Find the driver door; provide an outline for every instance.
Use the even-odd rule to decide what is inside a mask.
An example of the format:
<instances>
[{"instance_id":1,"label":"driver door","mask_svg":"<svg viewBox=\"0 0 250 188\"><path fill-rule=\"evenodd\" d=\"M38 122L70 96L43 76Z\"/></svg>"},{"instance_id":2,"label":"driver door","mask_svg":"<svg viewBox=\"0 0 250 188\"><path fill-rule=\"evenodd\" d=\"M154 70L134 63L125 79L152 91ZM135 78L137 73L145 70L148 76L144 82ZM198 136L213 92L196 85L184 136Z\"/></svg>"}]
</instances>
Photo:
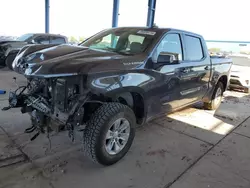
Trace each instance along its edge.
<instances>
[{"instance_id":1,"label":"driver door","mask_svg":"<svg viewBox=\"0 0 250 188\"><path fill-rule=\"evenodd\" d=\"M156 68L155 69L159 74L160 72L161 80L162 81L159 81L161 84L158 95L159 95L161 107L161 111L165 113L177 108L181 106L179 99L181 98L181 86L186 83L184 83L181 78L181 72L183 64L181 63L183 59L183 46L180 33L172 33L168 32L163 38L160 42L152 56L152 60L154 63ZM170 53L180 54L178 56L178 63L172 64L163 64L158 66L157 61L158 58L160 53Z\"/></svg>"}]
</instances>

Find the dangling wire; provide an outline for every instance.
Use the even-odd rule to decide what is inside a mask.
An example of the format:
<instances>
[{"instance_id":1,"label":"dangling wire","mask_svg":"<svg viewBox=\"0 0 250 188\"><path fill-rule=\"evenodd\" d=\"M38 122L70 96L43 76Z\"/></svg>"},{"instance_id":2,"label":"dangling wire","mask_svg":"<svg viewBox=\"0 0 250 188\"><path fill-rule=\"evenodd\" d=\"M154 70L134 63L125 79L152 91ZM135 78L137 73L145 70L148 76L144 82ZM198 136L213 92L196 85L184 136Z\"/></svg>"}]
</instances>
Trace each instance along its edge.
<instances>
[{"instance_id":1,"label":"dangling wire","mask_svg":"<svg viewBox=\"0 0 250 188\"><path fill-rule=\"evenodd\" d=\"M51 151L51 140L49 130L49 126L47 126L47 138L49 142L49 148Z\"/></svg>"},{"instance_id":2,"label":"dangling wire","mask_svg":"<svg viewBox=\"0 0 250 188\"><path fill-rule=\"evenodd\" d=\"M51 144L50 131L50 123L51 123L50 119L47 118L45 119L46 123L47 127L46 125L47 138L49 142L49 150L51 150Z\"/></svg>"}]
</instances>

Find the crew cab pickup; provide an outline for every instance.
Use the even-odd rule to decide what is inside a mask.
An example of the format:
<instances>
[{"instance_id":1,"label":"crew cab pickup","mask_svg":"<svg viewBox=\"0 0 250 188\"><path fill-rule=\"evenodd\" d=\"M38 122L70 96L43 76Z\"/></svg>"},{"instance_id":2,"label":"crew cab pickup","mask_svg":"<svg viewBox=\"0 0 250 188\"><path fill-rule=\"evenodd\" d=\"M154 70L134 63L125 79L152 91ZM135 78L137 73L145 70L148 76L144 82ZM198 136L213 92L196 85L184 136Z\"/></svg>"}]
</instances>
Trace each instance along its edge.
<instances>
[{"instance_id":1,"label":"crew cab pickup","mask_svg":"<svg viewBox=\"0 0 250 188\"><path fill-rule=\"evenodd\" d=\"M200 35L185 31L167 28L125 27L105 30L91 37L78 46L61 45L38 51L34 51L32 46L21 51L17 56L13 64L15 70L19 70L21 63L28 81L28 85L20 88L17 92L10 93L9 104L4 110L20 106L22 113L27 112L31 114L32 127L26 129L27 133L36 131L34 138L40 133L44 133L49 130L55 130L60 126L69 131L69 136L73 141L75 131L83 131L84 149L92 160L104 165L110 165L115 163L125 156L132 144L135 134L135 126L149 121L161 114L165 114L203 100L205 109L214 110L220 105L223 93L227 88L232 61L226 58L210 58L204 39ZM31 55L25 52L32 51Z\"/></svg>"}]
</instances>

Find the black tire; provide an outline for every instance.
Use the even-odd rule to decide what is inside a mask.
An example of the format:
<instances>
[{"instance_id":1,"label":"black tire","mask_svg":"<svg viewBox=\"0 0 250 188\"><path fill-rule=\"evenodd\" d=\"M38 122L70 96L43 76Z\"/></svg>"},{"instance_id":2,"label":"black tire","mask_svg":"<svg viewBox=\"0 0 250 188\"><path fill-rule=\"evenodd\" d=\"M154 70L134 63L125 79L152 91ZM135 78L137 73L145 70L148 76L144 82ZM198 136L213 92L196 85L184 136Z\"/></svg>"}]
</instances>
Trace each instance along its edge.
<instances>
[{"instance_id":1,"label":"black tire","mask_svg":"<svg viewBox=\"0 0 250 188\"><path fill-rule=\"evenodd\" d=\"M12 54L8 55L5 61L6 66L11 70L13 70L12 65L13 62L16 56L16 52L15 54Z\"/></svg>"},{"instance_id":2,"label":"black tire","mask_svg":"<svg viewBox=\"0 0 250 188\"><path fill-rule=\"evenodd\" d=\"M87 155L95 162L104 165L111 165L117 162L124 157L130 148L132 144L135 135L135 131L136 119L134 114L132 110L128 106L118 103L105 103L96 110L87 123L86 128L83 133L83 138L84 148ZM106 135L109 129L112 125L114 121L120 118L124 118L129 121L130 127L130 134L127 142L124 147L119 153L111 155L107 152L105 148L106 142Z\"/></svg>"},{"instance_id":3,"label":"black tire","mask_svg":"<svg viewBox=\"0 0 250 188\"><path fill-rule=\"evenodd\" d=\"M204 108L208 110L215 110L220 106L224 90L224 87L222 82L218 82L216 86L215 87L214 92L213 92L211 101L207 103L204 103ZM218 90L219 88L221 92L220 97L218 102L217 103L215 99L216 95L216 94Z\"/></svg>"}]
</instances>

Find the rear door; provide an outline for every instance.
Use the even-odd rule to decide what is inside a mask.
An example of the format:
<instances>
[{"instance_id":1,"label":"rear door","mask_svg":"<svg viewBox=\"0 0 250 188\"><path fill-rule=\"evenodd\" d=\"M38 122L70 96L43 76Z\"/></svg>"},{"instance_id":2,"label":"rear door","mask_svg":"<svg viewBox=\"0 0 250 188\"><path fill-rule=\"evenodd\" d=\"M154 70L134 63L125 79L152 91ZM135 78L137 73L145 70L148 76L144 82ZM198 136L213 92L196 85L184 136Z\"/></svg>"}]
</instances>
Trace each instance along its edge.
<instances>
[{"instance_id":1,"label":"rear door","mask_svg":"<svg viewBox=\"0 0 250 188\"><path fill-rule=\"evenodd\" d=\"M181 97L179 103L181 106L202 99L207 91L210 77L211 64L210 63L210 58L206 56L205 49L203 48L202 39L197 36L187 34L183 32L182 37L185 50L184 53L184 58L181 64L182 65L179 70L180 86L180 93Z\"/></svg>"},{"instance_id":2,"label":"rear door","mask_svg":"<svg viewBox=\"0 0 250 188\"><path fill-rule=\"evenodd\" d=\"M45 35L40 35L34 38L34 42L38 44L49 44L50 43L50 39L49 36Z\"/></svg>"},{"instance_id":3,"label":"rear door","mask_svg":"<svg viewBox=\"0 0 250 188\"><path fill-rule=\"evenodd\" d=\"M65 38L64 37L56 36L50 36L50 43L53 44L62 44L66 43Z\"/></svg>"},{"instance_id":4,"label":"rear door","mask_svg":"<svg viewBox=\"0 0 250 188\"><path fill-rule=\"evenodd\" d=\"M208 84L210 76L210 59L204 56L204 49L202 48L201 39L196 37L192 38L184 33L180 32L181 33L171 31L166 33L166 34L159 43L154 52L152 56L152 60L154 64L154 70L161 75L160 80L156 82L159 83L159 86L154 86L158 89L155 92L159 98L161 105L161 112L168 112L181 107L189 104L193 102L201 99L205 94L208 88ZM168 52L178 54L179 63L170 64L162 65L157 66L157 58L161 52ZM156 102L159 99L155 99Z\"/></svg>"}]
</instances>

